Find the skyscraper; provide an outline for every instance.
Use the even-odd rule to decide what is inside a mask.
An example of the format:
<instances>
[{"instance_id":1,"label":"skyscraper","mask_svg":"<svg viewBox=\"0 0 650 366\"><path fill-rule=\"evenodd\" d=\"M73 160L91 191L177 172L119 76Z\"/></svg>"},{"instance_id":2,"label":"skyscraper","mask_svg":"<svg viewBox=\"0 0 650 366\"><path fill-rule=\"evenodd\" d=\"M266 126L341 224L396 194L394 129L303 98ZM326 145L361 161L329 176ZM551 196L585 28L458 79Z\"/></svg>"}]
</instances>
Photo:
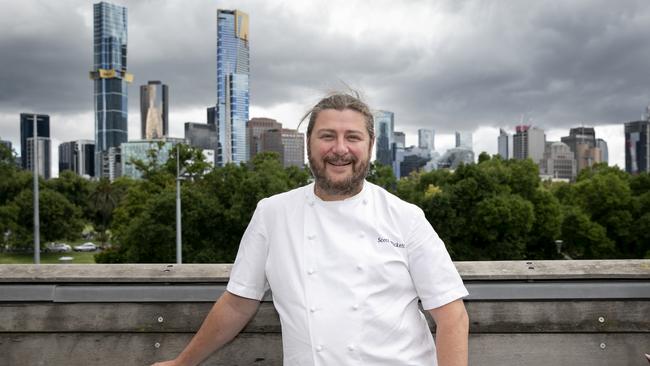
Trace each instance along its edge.
<instances>
[{"instance_id":1,"label":"skyscraper","mask_svg":"<svg viewBox=\"0 0 650 366\"><path fill-rule=\"evenodd\" d=\"M168 136L168 86L158 81L149 81L147 85L140 85L140 101L141 123L141 138L144 140L159 139Z\"/></svg>"},{"instance_id":2,"label":"skyscraper","mask_svg":"<svg viewBox=\"0 0 650 366\"><path fill-rule=\"evenodd\" d=\"M577 170L578 172L585 168L601 161L601 153L596 141L595 134L595 129L592 127L577 127L570 129L569 136L562 137L561 141L569 146L569 147L574 154L577 162Z\"/></svg>"},{"instance_id":3,"label":"skyscraper","mask_svg":"<svg viewBox=\"0 0 650 366\"><path fill-rule=\"evenodd\" d=\"M50 118L47 114L25 113L20 113L20 151L21 165L23 169L32 169L31 154L29 160L27 157L27 150L32 148L30 145L32 140L26 140L34 137L34 117L36 117L36 127L38 140L45 139L50 140ZM41 157L50 161L50 151L46 151L46 154ZM40 150L39 155L43 154L44 150ZM44 175L44 171L38 174ZM49 146L49 141L47 145Z\"/></svg>"},{"instance_id":4,"label":"skyscraper","mask_svg":"<svg viewBox=\"0 0 650 366\"><path fill-rule=\"evenodd\" d=\"M427 149L431 151L435 150L435 131L432 129L418 129L418 147L421 149Z\"/></svg>"},{"instance_id":5,"label":"skyscraper","mask_svg":"<svg viewBox=\"0 0 650 366\"><path fill-rule=\"evenodd\" d=\"M393 160L394 127L394 112L379 110L374 112L375 129L376 141L375 145L376 155L376 159L380 164L392 166Z\"/></svg>"},{"instance_id":6,"label":"skyscraper","mask_svg":"<svg viewBox=\"0 0 650 366\"><path fill-rule=\"evenodd\" d=\"M249 18L247 14L237 10L229 10L217 9L217 102L215 110L219 141L217 160L218 165L223 165L230 162L239 163L247 160L246 133L246 124L249 114L249 76L250 72L249 59Z\"/></svg>"},{"instance_id":7,"label":"skyscraper","mask_svg":"<svg viewBox=\"0 0 650 366\"><path fill-rule=\"evenodd\" d=\"M575 180L577 172L577 164L573 153L568 145L562 142L547 142L544 157L540 162L540 171L545 174L554 178L567 179L572 181Z\"/></svg>"},{"instance_id":8,"label":"skyscraper","mask_svg":"<svg viewBox=\"0 0 650 366\"><path fill-rule=\"evenodd\" d=\"M215 149L217 145L218 138L215 123L206 123L186 122L184 126L185 135L185 139L190 146L202 149L205 157L213 167L215 164Z\"/></svg>"},{"instance_id":9,"label":"skyscraper","mask_svg":"<svg viewBox=\"0 0 650 366\"><path fill-rule=\"evenodd\" d=\"M516 128L516 132L513 136L513 158L516 159L521 160L529 158L539 165L540 161L544 158L545 144L545 134L543 130L529 125L518 125Z\"/></svg>"},{"instance_id":10,"label":"skyscraper","mask_svg":"<svg viewBox=\"0 0 650 366\"><path fill-rule=\"evenodd\" d=\"M500 133L498 139L498 155L500 155L506 161L509 157L509 145L508 141L509 139L509 135L505 130L501 129L500 128Z\"/></svg>"},{"instance_id":11,"label":"skyscraper","mask_svg":"<svg viewBox=\"0 0 650 366\"><path fill-rule=\"evenodd\" d=\"M467 148L465 149L473 150L473 142L472 133L470 132L460 132L456 131L455 134L455 147L458 148Z\"/></svg>"},{"instance_id":12,"label":"skyscraper","mask_svg":"<svg viewBox=\"0 0 650 366\"><path fill-rule=\"evenodd\" d=\"M51 176L51 142L50 138L41 137L37 137L38 151L36 158L36 163L38 170L38 174L45 179L49 179ZM33 171L34 153L34 137L30 137L26 139L27 146L25 160L27 170Z\"/></svg>"},{"instance_id":13,"label":"skyscraper","mask_svg":"<svg viewBox=\"0 0 650 366\"><path fill-rule=\"evenodd\" d=\"M102 167L102 162L111 160L107 156L110 148L119 148L120 144L128 140L127 101L127 84L133 81L133 75L127 73L127 8L105 2L94 4L94 35L93 70L89 73L94 82L95 134L96 151L95 167ZM98 176L103 176L106 170L97 168Z\"/></svg>"},{"instance_id":14,"label":"skyscraper","mask_svg":"<svg viewBox=\"0 0 650 366\"><path fill-rule=\"evenodd\" d=\"M405 133L401 131L395 131L393 135L395 146L398 148L405 148L406 146L406 140Z\"/></svg>"},{"instance_id":15,"label":"skyscraper","mask_svg":"<svg viewBox=\"0 0 650 366\"><path fill-rule=\"evenodd\" d=\"M279 129L270 129L263 132L260 137L261 143L261 150L257 152L271 151L279 153L282 162L284 167L295 166L300 167L304 167L304 147L305 137L303 133L301 133L294 129L277 128Z\"/></svg>"},{"instance_id":16,"label":"skyscraper","mask_svg":"<svg viewBox=\"0 0 650 366\"><path fill-rule=\"evenodd\" d=\"M625 168L628 173L635 174L642 172L650 172L650 121L644 120L640 121L627 122L624 126L625 140Z\"/></svg>"},{"instance_id":17,"label":"skyscraper","mask_svg":"<svg viewBox=\"0 0 650 366\"><path fill-rule=\"evenodd\" d=\"M247 138L249 150L249 158L251 158L257 154L258 152L262 151L262 142L261 137L264 132L273 129L282 129L282 124L278 122L274 119L268 118L256 118L258 117L250 119L247 123Z\"/></svg>"},{"instance_id":18,"label":"skyscraper","mask_svg":"<svg viewBox=\"0 0 650 366\"><path fill-rule=\"evenodd\" d=\"M95 158L94 154L95 148L94 141L88 140L77 140L59 144L59 172L66 170L70 170L83 177L90 177L94 176Z\"/></svg>"},{"instance_id":19,"label":"skyscraper","mask_svg":"<svg viewBox=\"0 0 650 366\"><path fill-rule=\"evenodd\" d=\"M608 164L608 146L606 141L600 138L599 137L596 141L596 145L599 149L600 151L600 162L602 162L606 164Z\"/></svg>"}]
</instances>

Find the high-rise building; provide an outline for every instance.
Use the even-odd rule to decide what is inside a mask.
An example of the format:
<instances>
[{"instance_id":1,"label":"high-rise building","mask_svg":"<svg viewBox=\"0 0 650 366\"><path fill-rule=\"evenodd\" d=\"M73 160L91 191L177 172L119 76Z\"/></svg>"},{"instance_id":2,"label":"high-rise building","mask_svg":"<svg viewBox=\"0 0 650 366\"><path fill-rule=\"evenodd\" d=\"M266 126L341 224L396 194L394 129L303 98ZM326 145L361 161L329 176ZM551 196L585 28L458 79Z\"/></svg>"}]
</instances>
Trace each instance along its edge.
<instances>
[{"instance_id":1,"label":"high-rise building","mask_svg":"<svg viewBox=\"0 0 650 366\"><path fill-rule=\"evenodd\" d=\"M406 146L406 142L405 133L400 131L395 131L393 137L394 135L394 143L395 143L397 147L405 148Z\"/></svg>"},{"instance_id":2,"label":"high-rise building","mask_svg":"<svg viewBox=\"0 0 650 366\"><path fill-rule=\"evenodd\" d=\"M122 176L122 162L121 149L118 147L110 147L106 153L100 155L96 154L95 157L100 156L101 158L99 167L96 164L96 170L98 170L96 176L107 178L112 182L116 179Z\"/></svg>"},{"instance_id":3,"label":"high-rise building","mask_svg":"<svg viewBox=\"0 0 650 366\"><path fill-rule=\"evenodd\" d=\"M149 81L147 85L140 85L140 102L141 124L141 139L159 139L168 136L168 86L158 81Z\"/></svg>"},{"instance_id":4,"label":"high-rise building","mask_svg":"<svg viewBox=\"0 0 650 366\"><path fill-rule=\"evenodd\" d=\"M131 141L121 144L121 176L129 177L133 179L140 179L143 173L135 167L134 161L139 160L145 162L149 162L151 158L149 151L153 149L157 150L156 160L152 162L161 166L168 160L170 152L175 145L179 143L184 143L185 139L171 138L166 138L162 139L140 140Z\"/></svg>"},{"instance_id":5,"label":"high-rise building","mask_svg":"<svg viewBox=\"0 0 650 366\"><path fill-rule=\"evenodd\" d=\"M49 179L51 176L51 141L49 137L37 137L38 151L36 158L36 163L39 176L41 176L45 179ZM25 159L22 160L26 162L26 170L33 170L34 154L34 137L29 137L26 141L27 146Z\"/></svg>"},{"instance_id":6,"label":"high-rise building","mask_svg":"<svg viewBox=\"0 0 650 366\"><path fill-rule=\"evenodd\" d=\"M218 138L216 127L214 123L209 124L190 122L185 122L185 139L190 146L202 149L207 161L213 166L215 165L216 153L215 155Z\"/></svg>"},{"instance_id":7,"label":"high-rise building","mask_svg":"<svg viewBox=\"0 0 650 366\"><path fill-rule=\"evenodd\" d=\"M608 164L608 146L606 141L600 138L599 137L596 141L596 146L600 151L600 162L607 164Z\"/></svg>"},{"instance_id":8,"label":"high-rise building","mask_svg":"<svg viewBox=\"0 0 650 366\"><path fill-rule=\"evenodd\" d=\"M457 132L459 131L455 132L455 147L458 148L465 148L471 150L473 150L473 140L472 133L470 132Z\"/></svg>"},{"instance_id":9,"label":"high-rise building","mask_svg":"<svg viewBox=\"0 0 650 366\"><path fill-rule=\"evenodd\" d=\"M127 8L105 2L94 4L94 37L93 68L89 75L94 82L95 136L95 167L102 167L106 162L112 159L108 156L110 148L119 148L120 144L128 140L128 105L127 84L133 81L133 75L127 73ZM97 172L101 177L107 170L99 168Z\"/></svg>"},{"instance_id":10,"label":"high-rise building","mask_svg":"<svg viewBox=\"0 0 650 366\"><path fill-rule=\"evenodd\" d=\"M569 146L574 155L577 162L577 168L578 172L585 168L601 161L601 152L597 144L595 136L595 129L592 127L578 127L570 129L569 136L562 137L561 141Z\"/></svg>"},{"instance_id":11,"label":"high-rise building","mask_svg":"<svg viewBox=\"0 0 650 366\"><path fill-rule=\"evenodd\" d=\"M217 135L216 126L213 124L208 124L193 122L186 122L184 125L185 139L190 146L196 147L205 150L214 150L217 144Z\"/></svg>"},{"instance_id":12,"label":"high-rise building","mask_svg":"<svg viewBox=\"0 0 650 366\"><path fill-rule=\"evenodd\" d=\"M90 177L94 176L94 170L95 156L94 152L95 148L94 141L88 140L77 140L75 141L65 142L60 144L58 148L59 154L59 172L66 170L70 170L83 177Z\"/></svg>"},{"instance_id":13,"label":"high-rise building","mask_svg":"<svg viewBox=\"0 0 650 366\"><path fill-rule=\"evenodd\" d=\"M449 149L438 159L437 163L437 167L441 169L449 169L453 170L457 168L461 163L466 165L474 163L474 153L472 150L465 147L458 147Z\"/></svg>"},{"instance_id":14,"label":"high-rise building","mask_svg":"<svg viewBox=\"0 0 650 366\"><path fill-rule=\"evenodd\" d=\"M500 128L500 133L498 139L498 155L499 155L506 161L509 157L509 145L508 141L509 139L509 135L505 130L501 129Z\"/></svg>"},{"instance_id":15,"label":"high-rise building","mask_svg":"<svg viewBox=\"0 0 650 366\"><path fill-rule=\"evenodd\" d=\"M545 144L545 134L543 130L529 125L518 125L516 128L516 132L513 136L513 158L516 159L521 160L529 158L539 165L541 160L544 158Z\"/></svg>"},{"instance_id":16,"label":"high-rise building","mask_svg":"<svg viewBox=\"0 0 650 366\"><path fill-rule=\"evenodd\" d=\"M28 158L28 149L34 148L28 145L34 141L28 139L33 138L33 128L34 118L36 118L37 124L37 140L46 139L48 143L39 142L39 149L42 143L44 147L48 146L47 151L43 150L39 150L39 159L41 158L50 162L51 160L50 141L50 122L49 115L29 113L20 113L20 132L21 154L21 168L31 170L32 168L31 154ZM41 172L39 169L39 174L45 177L45 169ZM48 173L51 169L48 165L47 169ZM46 177L49 178L49 172Z\"/></svg>"},{"instance_id":17,"label":"high-rise building","mask_svg":"<svg viewBox=\"0 0 650 366\"><path fill-rule=\"evenodd\" d=\"M574 153L570 149L568 145L562 142L547 142L544 157L540 162L540 171L545 174L554 178L567 179L571 181L575 180L577 173L577 163L574 157Z\"/></svg>"},{"instance_id":18,"label":"high-rise building","mask_svg":"<svg viewBox=\"0 0 650 366\"><path fill-rule=\"evenodd\" d=\"M418 129L418 147L421 149L426 149L431 151L435 151L435 131L432 129Z\"/></svg>"},{"instance_id":19,"label":"high-rise building","mask_svg":"<svg viewBox=\"0 0 650 366\"><path fill-rule=\"evenodd\" d=\"M646 120L629 122L624 124L625 144L625 168L628 173L635 174L642 172L650 172L650 121Z\"/></svg>"},{"instance_id":20,"label":"high-rise building","mask_svg":"<svg viewBox=\"0 0 650 366\"><path fill-rule=\"evenodd\" d=\"M59 161L58 165L59 169L59 173L66 170L71 170L72 172L72 168L74 157L73 155L75 144L74 140L70 142L66 142L59 144L58 151L58 157Z\"/></svg>"},{"instance_id":21,"label":"high-rise building","mask_svg":"<svg viewBox=\"0 0 650 366\"><path fill-rule=\"evenodd\" d=\"M263 132L260 136L260 145L261 149L257 153L267 151L276 152L279 154L284 167L295 166L300 167L304 167L304 154L305 134L293 129L278 128L280 129L270 129Z\"/></svg>"},{"instance_id":22,"label":"high-rise building","mask_svg":"<svg viewBox=\"0 0 650 366\"><path fill-rule=\"evenodd\" d=\"M427 165L432 159L432 151L426 144L425 147L419 147L411 146L404 149L403 155L403 159L400 163L400 169L399 171L400 177L405 177L415 171L427 171Z\"/></svg>"},{"instance_id":23,"label":"high-rise building","mask_svg":"<svg viewBox=\"0 0 650 366\"><path fill-rule=\"evenodd\" d=\"M596 145L595 130L593 127L577 127L570 129L569 136L565 136L561 138L561 142L566 143L574 154L577 150L577 144L585 144L590 147L594 147Z\"/></svg>"},{"instance_id":24,"label":"high-rise building","mask_svg":"<svg viewBox=\"0 0 650 366\"><path fill-rule=\"evenodd\" d=\"M258 152L262 151L262 144L261 137L264 132L269 130L276 129L282 129L282 124L273 119L269 118L251 118L247 123L247 127L246 131L249 150L249 158L251 158L257 154ZM302 159L304 160L304 156Z\"/></svg>"},{"instance_id":25,"label":"high-rise building","mask_svg":"<svg viewBox=\"0 0 650 366\"><path fill-rule=\"evenodd\" d=\"M378 110L374 112L376 143L375 141L376 159L380 164L392 166L394 151L393 153L394 133L394 112Z\"/></svg>"},{"instance_id":26,"label":"high-rise building","mask_svg":"<svg viewBox=\"0 0 650 366\"><path fill-rule=\"evenodd\" d=\"M229 10L217 9L217 102L215 108L216 120L219 139L219 145L217 149L217 165L223 165L230 162L237 163L247 161L246 132L246 124L249 114L249 76L250 72L249 59L249 18L247 14L237 10Z\"/></svg>"}]
</instances>

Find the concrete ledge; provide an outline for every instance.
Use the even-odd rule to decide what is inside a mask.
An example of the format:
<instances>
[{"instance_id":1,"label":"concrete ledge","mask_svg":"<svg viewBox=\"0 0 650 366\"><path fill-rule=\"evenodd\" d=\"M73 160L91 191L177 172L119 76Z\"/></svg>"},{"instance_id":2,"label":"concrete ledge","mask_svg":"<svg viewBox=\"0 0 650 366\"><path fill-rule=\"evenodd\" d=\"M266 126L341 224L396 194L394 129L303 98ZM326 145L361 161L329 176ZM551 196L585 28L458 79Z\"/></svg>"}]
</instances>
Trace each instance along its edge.
<instances>
[{"instance_id":1,"label":"concrete ledge","mask_svg":"<svg viewBox=\"0 0 650 366\"><path fill-rule=\"evenodd\" d=\"M225 290L231 264L154 264L86 265L57 264L53 265L0 265L0 365L145 365L175 356L188 342L210 309L214 300ZM522 365L533 366L564 365L578 366L647 365L642 354L650 352L650 260L614 260L610 261L557 261L455 262L470 292L466 304L470 318L470 364L486 366ZM281 328L278 315L268 294L254 318L234 341L208 359L203 365L253 365L282 366ZM435 325L429 317L430 330L435 333Z\"/></svg>"}]
</instances>

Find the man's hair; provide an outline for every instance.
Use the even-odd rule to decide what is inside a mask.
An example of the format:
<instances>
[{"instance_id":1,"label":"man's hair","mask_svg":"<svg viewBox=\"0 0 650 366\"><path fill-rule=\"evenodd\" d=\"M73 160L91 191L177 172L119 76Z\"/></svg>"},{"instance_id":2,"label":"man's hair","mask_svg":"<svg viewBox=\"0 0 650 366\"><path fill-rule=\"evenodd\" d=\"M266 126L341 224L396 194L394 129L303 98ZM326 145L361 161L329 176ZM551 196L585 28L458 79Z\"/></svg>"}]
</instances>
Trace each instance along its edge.
<instances>
[{"instance_id":1,"label":"man's hair","mask_svg":"<svg viewBox=\"0 0 650 366\"><path fill-rule=\"evenodd\" d=\"M372 142L375 136L374 125L374 118L367 104L361 100L359 93L355 91L351 91L351 93L338 92L332 93L322 99L310 110L302 118L299 125L306 119L309 117L309 120L307 128L307 139L311 138L311 133L316 120L320 112L324 110L331 109L341 111L348 109L361 113L364 117L367 131Z\"/></svg>"}]
</instances>

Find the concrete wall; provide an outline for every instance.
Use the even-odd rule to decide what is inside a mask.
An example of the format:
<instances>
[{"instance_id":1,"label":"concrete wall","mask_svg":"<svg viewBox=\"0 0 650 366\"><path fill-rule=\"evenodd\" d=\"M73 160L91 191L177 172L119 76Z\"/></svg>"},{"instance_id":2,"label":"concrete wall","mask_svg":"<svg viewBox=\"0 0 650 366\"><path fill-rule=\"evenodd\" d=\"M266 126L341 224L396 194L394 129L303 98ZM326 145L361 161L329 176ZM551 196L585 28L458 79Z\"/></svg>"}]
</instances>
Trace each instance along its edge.
<instances>
[{"instance_id":1,"label":"concrete wall","mask_svg":"<svg viewBox=\"0 0 650 366\"><path fill-rule=\"evenodd\" d=\"M173 357L185 346L199 326L215 300L224 290L230 269L228 264L182 265L0 265L0 365L147 365L155 361ZM470 292L466 304L470 317L470 365L590 365L648 365L642 353L650 353L650 260L623 261L461 262L455 262ZM268 295L253 320L238 337L225 348L211 356L203 365L282 365L281 332L277 314Z\"/></svg>"}]
</instances>

